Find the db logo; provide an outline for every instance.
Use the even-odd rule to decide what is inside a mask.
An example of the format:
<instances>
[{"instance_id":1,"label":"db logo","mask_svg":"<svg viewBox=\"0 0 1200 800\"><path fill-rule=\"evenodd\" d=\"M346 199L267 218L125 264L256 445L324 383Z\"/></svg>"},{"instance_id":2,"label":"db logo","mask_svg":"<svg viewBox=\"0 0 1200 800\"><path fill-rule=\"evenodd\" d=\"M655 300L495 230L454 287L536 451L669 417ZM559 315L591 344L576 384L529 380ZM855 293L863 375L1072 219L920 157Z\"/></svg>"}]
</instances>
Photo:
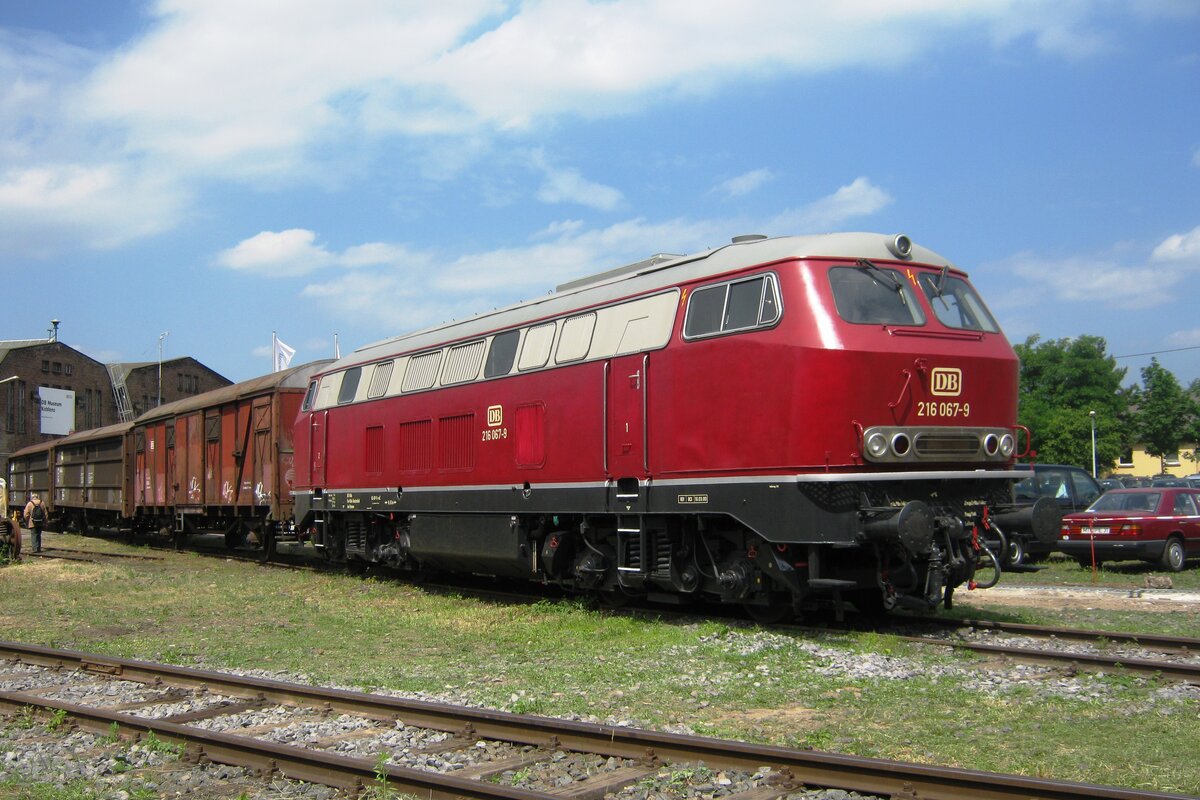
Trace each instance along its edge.
<instances>
[{"instance_id":1,"label":"db logo","mask_svg":"<svg viewBox=\"0 0 1200 800\"><path fill-rule=\"evenodd\" d=\"M936 396L959 396L962 389L962 379L961 370L957 368L934 368L931 373L931 393Z\"/></svg>"},{"instance_id":2,"label":"db logo","mask_svg":"<svg viewBox=\"0 0 1200 800\"><path fill-rule=\"evenodd\" d=\"M503 423L503 409L501 405L496 405L494 406L489 406L487 410L487 422L489 427L500 427Z\"/></svg>"}]
</instances>

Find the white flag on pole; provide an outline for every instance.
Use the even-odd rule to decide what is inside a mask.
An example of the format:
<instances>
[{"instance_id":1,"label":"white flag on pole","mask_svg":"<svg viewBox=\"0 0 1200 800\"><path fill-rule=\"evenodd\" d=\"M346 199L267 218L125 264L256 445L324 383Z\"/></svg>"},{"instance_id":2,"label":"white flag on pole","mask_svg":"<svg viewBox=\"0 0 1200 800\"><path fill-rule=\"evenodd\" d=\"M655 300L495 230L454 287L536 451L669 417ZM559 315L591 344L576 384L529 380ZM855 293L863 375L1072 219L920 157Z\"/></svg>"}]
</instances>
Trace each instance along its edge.
<instances>
[{"instance_id":1,"label":"white flag on pole","mask_svg":"<svg viewBox=\"0 0 1200 800\"><path fill-rule=\"evenodd\" d=\"M288 367L295 353L295 349L287 345L275 337L273 358L274 364L274 371L280 371Z\"/></svg>"}]
</instances>

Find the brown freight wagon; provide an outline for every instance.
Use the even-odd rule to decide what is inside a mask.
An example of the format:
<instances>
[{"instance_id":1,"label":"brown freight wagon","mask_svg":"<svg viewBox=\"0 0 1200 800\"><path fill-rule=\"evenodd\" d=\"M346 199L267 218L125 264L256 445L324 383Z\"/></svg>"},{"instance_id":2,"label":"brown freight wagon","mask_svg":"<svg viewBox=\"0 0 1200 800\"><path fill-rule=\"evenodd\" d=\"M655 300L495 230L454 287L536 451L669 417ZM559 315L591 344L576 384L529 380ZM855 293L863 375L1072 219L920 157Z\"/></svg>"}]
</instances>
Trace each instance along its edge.
<instances>
[{"instance_id":1,"label":"brown freight wagon","mask_svg":"<svg viewBox=\"0 0 1200 800\"><path fill-rule=\"evenodd\" d=\"M134 515L133 494L132 423L127 422L81 432L21 449L9 459L9 477L23 488L22 507L32 492L37 491L47 504L50 515L49 529L88 532L103 528L121 529L129 526Z\"/></svg>"},{"instance_id":2,"label":"brown freight wagon","mask_svg":"<svg viewBox=\"0 0 1200 800\"><path fill-rule=\"evenodd\" d=\"M50 527L54 524L54 505L51 490L51 472L50 467L54 442L50 441L22 448L10 456L8 464L8 500L10 509L21 512L33 493L38 494L47 505L51 518Z\"/></svg>"},{"instance_id":3,"label":"brown freight wagon","mask_svg":"<svg viewBox=\"0 0 1200 800\"><path fill-rule=\"evenodd\" d=\"M53 466L51 504L55 518L62 529L87 532L102 528L118 528L127 525L133 510L131 497L132 475L131 461L129 457L132 423L127 422L77 433L53 442L52 457Z\"/></svg>"},{"instance_id":4,"label":"brown freight wagon","mask_svg":"<svg viewBox=\"0 0 1200 800\"><path fill-rule=\"evenodd\" d=\"M158 407L136 419L132 425L133 503L137 531L172 533L178 540L192 533L223 532L229 546L237 546L249 539L269 550L278 537L293 535L293 424L311 376L329 363L328 359L283 370Z\"/></svg>"}]
</instances>

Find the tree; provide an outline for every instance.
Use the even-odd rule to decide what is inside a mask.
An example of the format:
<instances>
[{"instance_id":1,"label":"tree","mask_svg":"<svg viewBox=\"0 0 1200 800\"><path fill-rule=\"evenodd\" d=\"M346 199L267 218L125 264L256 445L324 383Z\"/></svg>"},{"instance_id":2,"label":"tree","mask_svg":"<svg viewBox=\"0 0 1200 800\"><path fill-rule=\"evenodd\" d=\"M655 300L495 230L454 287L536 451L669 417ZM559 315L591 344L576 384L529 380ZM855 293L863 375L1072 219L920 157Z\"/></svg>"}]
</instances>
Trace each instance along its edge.
<instances>
[{"instance_id":1,"label":"tree","mask_svg":"<svg viewBox=\"0 0 1200 800\"><path fill-rule=\"evenodd\" d=\"M1141 371L1143 389L1139 392L1136 419L1136 430L1148 454L1162 459L1167 455L1177 453L1182 442L1194 438L1200 409L1192 398L1181 386L1173 374L1152 358L1150 365Z\"/></svg>"},{"instance_id":2,"label":"tree","mask_svg":"<svg viewBox=\"0 0 1200 800\"><path fill-rule=\"evenodd\" d=\"M1019 422L1031 431L1040 462L1073 464L1090 470L1092 466L1092 415L1095 411L1096 455L1101 470L1111 469L1124 449L1134 444L1129 407L1130 391L1121 387L1127 369L1117 367L1115 359L1107 354L1106 341L1101 337L1085 335L1075 338L1042 341L1035 334L1014 348L1021 360Z\"/></svg>"}]
</instances>

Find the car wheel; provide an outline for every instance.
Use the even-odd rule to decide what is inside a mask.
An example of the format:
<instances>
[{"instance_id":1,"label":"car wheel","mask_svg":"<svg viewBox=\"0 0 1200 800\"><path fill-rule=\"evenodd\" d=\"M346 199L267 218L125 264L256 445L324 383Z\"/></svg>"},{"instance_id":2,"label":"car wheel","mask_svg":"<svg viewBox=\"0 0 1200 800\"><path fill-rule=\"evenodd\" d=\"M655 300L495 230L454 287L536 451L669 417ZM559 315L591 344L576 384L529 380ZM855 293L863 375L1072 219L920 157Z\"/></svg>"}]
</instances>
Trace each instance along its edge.
<instances>
[{"instance_id":1,"label":"car wheel","mask_svg":"<svg viewBox=\"0 0 1200 800\"><path fill-rule=\"evenodd\" d=\"M1027 554L1025 543L1020 537L1014 536L1010 540L1005 559L1005 566L1015 567L1020 566L1026 562Z\"/></svg>"},{"instance_id":2,"label":"car wheel","mask_svg":"<svg viewBox=\"0 0 1200 800\"><path fill-rule=\"evenodd\" d=\"M1174 572L1179 572L1183 570L1186 558L1184 546L1182 540L1173 537L1168 540L1163 552L1161 559L1162 566L1168 570Z\"/></svg>"}]
</instances>

